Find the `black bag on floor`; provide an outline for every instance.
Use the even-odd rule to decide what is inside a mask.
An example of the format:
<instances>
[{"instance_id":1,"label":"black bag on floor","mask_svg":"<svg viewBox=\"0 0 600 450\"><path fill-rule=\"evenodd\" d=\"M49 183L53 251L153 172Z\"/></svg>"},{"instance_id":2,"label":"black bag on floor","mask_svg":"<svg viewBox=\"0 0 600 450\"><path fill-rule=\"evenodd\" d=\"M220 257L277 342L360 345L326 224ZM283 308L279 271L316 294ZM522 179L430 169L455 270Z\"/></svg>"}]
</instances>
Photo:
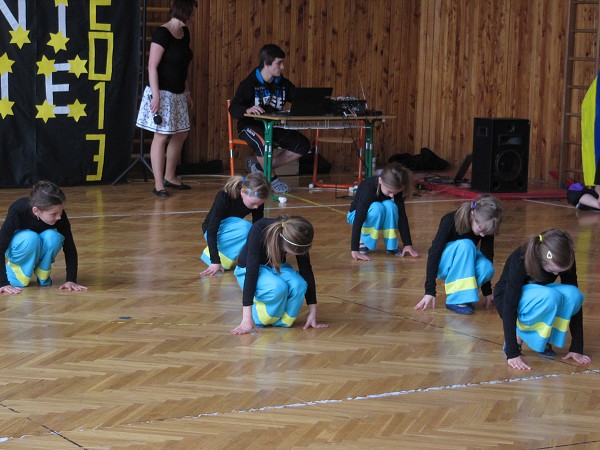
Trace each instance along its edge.
<instances>
[{"instance_id":1,"label":"black bag on floor","mask_svg":"<svg viewBox=\"0 0 600 450\"><path fill-rule=\"evenodd\" d=\"M435 171L444 170L448 168L450 164L446 161L438 156L431 150L425 147L421 148L420 155L412 155L408 153L404 153L393 155L389 158L388 162L398 162L400 163L409 169L415 171Z\"/></svg>"}]
</instances>

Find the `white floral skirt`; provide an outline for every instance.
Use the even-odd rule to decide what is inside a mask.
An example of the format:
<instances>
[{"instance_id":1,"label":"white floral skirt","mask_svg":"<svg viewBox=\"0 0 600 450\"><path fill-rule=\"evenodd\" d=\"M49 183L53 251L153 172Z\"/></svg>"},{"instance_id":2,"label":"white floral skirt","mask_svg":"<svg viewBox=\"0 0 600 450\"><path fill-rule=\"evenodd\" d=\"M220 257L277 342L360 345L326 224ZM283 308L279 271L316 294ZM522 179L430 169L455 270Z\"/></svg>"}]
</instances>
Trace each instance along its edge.
<instances>
[{"instance_id":1,"label":"white floral skirt","mask_svg":"<svg viewBox=\"0 0 600 450\"><path fill-rule=\"evenodd\" d=\"M175 134L181 132L189 131L190 125L187 98L185 93L177 94L164 90L160 90L160 107L158 113L162 119L162 123L158 124L155 123L154 116L150 110L151 88L147 86L144 91L136 123L137 126L146 130L161 134Z\"/></svg>"}]
</instances>

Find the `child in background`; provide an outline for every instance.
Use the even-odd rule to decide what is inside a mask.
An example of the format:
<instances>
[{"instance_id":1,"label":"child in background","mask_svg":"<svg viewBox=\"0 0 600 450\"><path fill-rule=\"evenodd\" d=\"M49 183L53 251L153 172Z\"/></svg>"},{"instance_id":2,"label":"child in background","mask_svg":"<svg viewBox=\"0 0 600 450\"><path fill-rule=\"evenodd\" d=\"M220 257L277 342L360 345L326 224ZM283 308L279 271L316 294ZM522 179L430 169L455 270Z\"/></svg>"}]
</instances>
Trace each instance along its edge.
<instances>
[{"instance_id":1,"label":"child in background","mask_svg":"<svg viewBox=\"0 0 600 450\"><path fill-rule=\"evenodd\" d=\"M443 216L440 222L439 228L428 254L427 268L424 297L413 309L424 310L431 304L435 309L436 295L436 278L445 279L446 301L446 308L458 314L473 314L473 304L478 301L478 287L480 287L485 299L485 307L490 308L493 300L490 280L493 276L494 236L498 233L503 214L502 205L497 198L489 194L483 194L478 197L476 201L463 203L458 209ZM479 243L480 250L476 249Z\"/></svg>"},{"instance_id":2,"label":"child in background","mask_svg":"<svg viewBox=\"0 0 600 450\"><path fill-rule=\"evenodd\" d=\"M253 224L248 236L247 242L239 257L238 264L234 272L243 291L243 317L239 326L232 330L233 334L238 335L258 331L257 326L262 327L268 325L284 327L291 327L296 319L305 297L309 312L304 328L324 328L329 325L317 323L317 302L315 280L310 261L309 252L312 245L314 232L312 225L305 218L294 216L290 217L282 216L277 218L264 218ZM299 273L286 261L286 254L296 255Z\"/></svg>"},{"instance_id":3,"label":"child in background","mask_svg":"<svg viewBox=\"0 0 600 450\"><path fill-rule=\"evenodd\" d=\"M578 209L583 210L587 210L600 211L600 184L595 185L594 190L586 187L580 183L573 183L567 191L567 201ZM600 183L600 180L594 180L597 181Z\"/></svg>"},{"instance_id":4,"label":"child in background","mask_svg":"<svg viewBox=\"0 0 600 450\"><path fill-rule=\"evenodd\" d=\"M354 260L371 260L367 253L375 249L381 231L387 252L397 256L403 256L407 253L414 257L418 256L417 252L413 249L408 221L405 210L404 199L409 196L412 190L412 173L399 163L392 163L385 167L380 175L366 179L360 183L349 209L347 216L348 223L352 225L351 246L351 255ZM398 245L398 233L401 237L405 248L400 249Z\"/></svg>"},{"instance_id":5,"label":"child in background","mask_svg":"<svg viewBox=\"0 0 600 450\"><path fill-rule=\"evenodd\" d=\"M523 341L542 356L552 358L556 356L552 346L564 347L568 327L572 338L569 352L561 359L566 360L571 358L581 364L591 364L591 358L583 354L583 318L582 305L584 297L578 287L573 242L569 234L559 229L551 229L529 238L509 256L500 279L495 287L494 294L495 306L503 322L505 343L504 350L509 367L521 370L531 369L522 355L521 346ZM562 284L554 283L559 275Z\"/></svg>"},{"instance_id":6,"label":"child in background","mask_svg":"<svg viewBox=\"0 0 600 450\"><path fill-rule=\"evenodd\" d=\"M265 177L262 173L251 173L247 177L235 176L230 178L223 188L217 194L210 210L202 226L203 233L208 245L202 253L201 258L209 267L199 274L205 276L211 276L220 271L229 270L234 264L239 254L246 242L251 223L243 218L252 213L252 224L264 217L264 204L269 195L269 186Z\"/></svg>"},{"instance_id":7,"label":"child in background","mask_svg":"<svg viewBox=\"0 0 600 450\"><path fill-rule=\"evenodd\" d=\"M0 252L6 259L5 270L0 272L0 293L18 294L28 285L35 274L41 287L52 285L51 266L62 247L65 256L66 270L66 282L60 286L60 290L78 291L87 290L85 286L77 284L78 256L71 229L70 223L64 210L65 196L62 190L55 184L49 181L38 181L29 195L16 201L9 207L7 216L0 230Z\"/></svg>"}]
</instances>

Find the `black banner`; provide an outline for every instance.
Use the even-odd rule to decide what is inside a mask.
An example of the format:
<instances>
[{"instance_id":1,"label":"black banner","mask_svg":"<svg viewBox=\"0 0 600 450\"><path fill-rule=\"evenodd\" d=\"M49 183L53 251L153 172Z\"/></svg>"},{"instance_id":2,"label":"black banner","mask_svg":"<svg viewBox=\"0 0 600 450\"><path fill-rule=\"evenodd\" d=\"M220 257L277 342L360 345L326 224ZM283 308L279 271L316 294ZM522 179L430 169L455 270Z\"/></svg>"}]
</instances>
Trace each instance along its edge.
<instances>
[{"instance_id":1,"label":"black banner","mask_svg":"<svg viewBox=\"0 0 600 450\"><path fill-rule=\"evenodd\" d=\"M111 182L129 165L133 144L137 106L137 89L139 69L140 4L138 0L0 0L0 187L28 187L40 179L48 179L62 186Z\"/></svg>"}]
</instances>

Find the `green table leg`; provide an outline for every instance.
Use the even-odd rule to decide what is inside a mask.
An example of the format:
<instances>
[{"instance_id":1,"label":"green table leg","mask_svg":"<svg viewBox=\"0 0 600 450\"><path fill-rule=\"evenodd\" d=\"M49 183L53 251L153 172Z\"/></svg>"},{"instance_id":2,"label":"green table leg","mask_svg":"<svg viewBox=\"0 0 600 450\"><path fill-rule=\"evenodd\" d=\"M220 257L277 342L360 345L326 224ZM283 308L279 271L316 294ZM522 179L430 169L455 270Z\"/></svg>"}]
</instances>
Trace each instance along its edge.
<instances>
[{"instance_id":1,"label":"green table leg","mask_svg":"<svg viewBox=\"0 0 600 450\"><path fill-rule=\"evenodd\" d=\"M365 149L365 170L366 178L373 176L373 163L372 165L373 157L373 142L374 126L374 122L367 120L366 123Z\"/></svg>"},{"instance_id":2,"label":"green table leg","mask_svg":"<svg viewBox=\"0 0 600 450\"><path fill-rule=\"evenodd\" d=\"M265 119L261 121L264 123L265 131L264 138L265 142L263 159L264 158L263 164L264 174L268 182L270 187L272 172L272 154L273 132L273 121ZM279 201L279 197L271 193L271 199Z\"/></svg>"}]
</instances>

